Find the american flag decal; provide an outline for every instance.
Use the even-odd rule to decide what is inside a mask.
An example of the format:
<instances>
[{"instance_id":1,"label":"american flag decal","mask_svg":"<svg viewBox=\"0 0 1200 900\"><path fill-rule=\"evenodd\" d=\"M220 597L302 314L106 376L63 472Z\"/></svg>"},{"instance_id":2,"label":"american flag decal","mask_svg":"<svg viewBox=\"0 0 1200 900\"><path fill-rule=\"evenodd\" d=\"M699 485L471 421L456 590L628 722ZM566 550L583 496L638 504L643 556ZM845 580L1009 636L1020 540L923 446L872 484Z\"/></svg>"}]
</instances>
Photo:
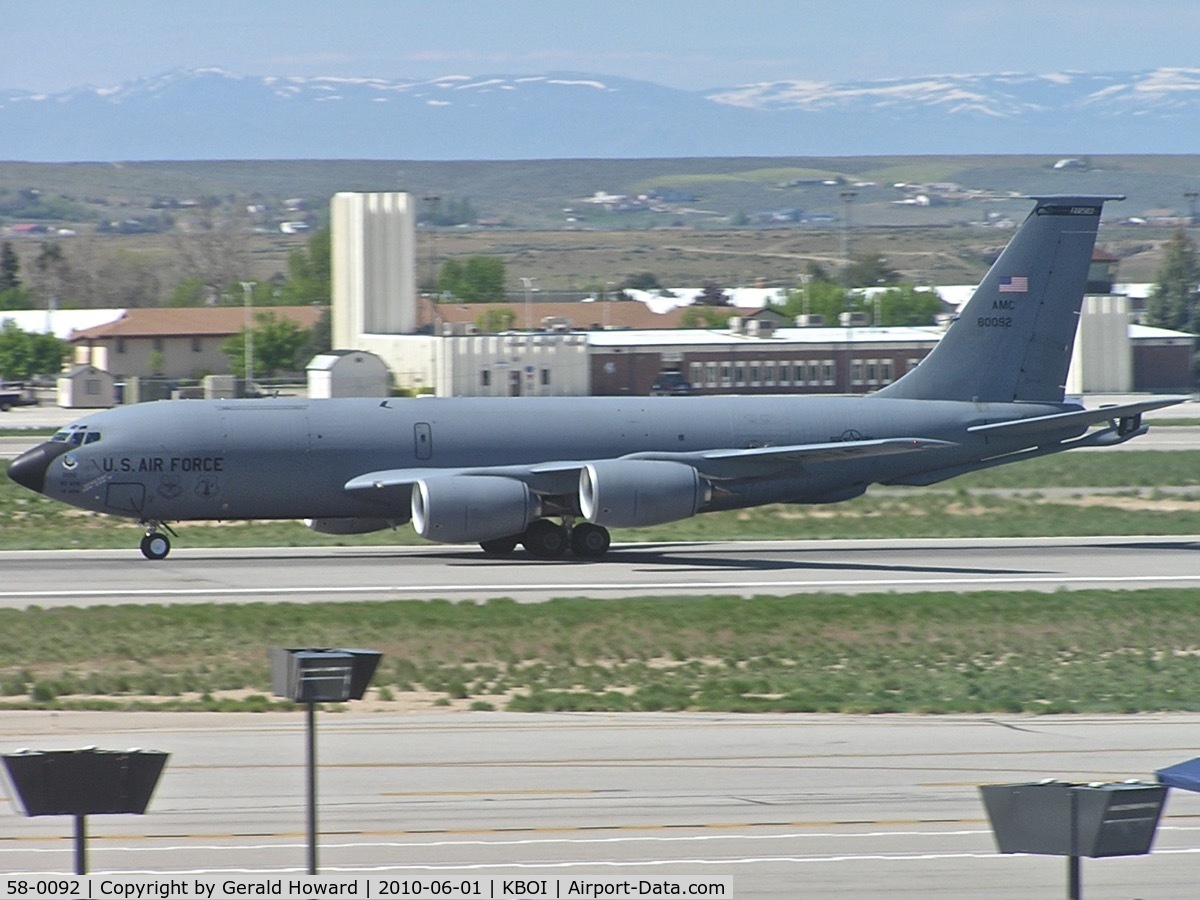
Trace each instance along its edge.
<instances>
[{"instance_id":1,"label":"american flag decal","mask_svg":"<svg viewBox=\"0 0 1200 900\"><path fill-rule=\"evenodd\" d=\"M1028 290L1028 276L1010 276L1001 278L999 284L999 292L1004 293L1026 293Z\"/></svg>"}]
</instances>

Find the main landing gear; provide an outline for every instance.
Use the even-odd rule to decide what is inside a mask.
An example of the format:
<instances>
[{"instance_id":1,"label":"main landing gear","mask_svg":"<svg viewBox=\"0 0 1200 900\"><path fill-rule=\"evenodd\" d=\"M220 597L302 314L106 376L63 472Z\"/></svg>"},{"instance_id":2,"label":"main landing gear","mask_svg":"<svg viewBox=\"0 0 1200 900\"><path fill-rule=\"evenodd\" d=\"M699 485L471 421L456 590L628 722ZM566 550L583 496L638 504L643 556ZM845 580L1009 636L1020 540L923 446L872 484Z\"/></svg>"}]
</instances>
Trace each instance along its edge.
<instances>
[{"instance_id":1,"label":"main landing gear","mask_svg":"<svg viewBox=\"0 0 1200 900\"><path fill-rule=\"evenodd\" d=\"M549 519L542 518L532 522L523 534L481 542L480 546L489 555L501 556L511 553L519 542L529 554L540 559L557 559L563 557L569 548L575 557L591 559L601 558L610 547L610 534L604 527L586 522L574 526L568 518L560 525Z\"/></svg>"},{"instance_id":2,"label":"main landing gear","mask_svg":"<svg viewBox=\"0 0 1200 900\"><path fill-rule=\"evenodd\" d=\"M146 532L140 543L141 552L148 560L162 560L169 554L171 547L170 539L157 529L164 528L174 536L175 532L165 523L153 521L141 523L146 526Z\"/></svg>"}]
</instances>

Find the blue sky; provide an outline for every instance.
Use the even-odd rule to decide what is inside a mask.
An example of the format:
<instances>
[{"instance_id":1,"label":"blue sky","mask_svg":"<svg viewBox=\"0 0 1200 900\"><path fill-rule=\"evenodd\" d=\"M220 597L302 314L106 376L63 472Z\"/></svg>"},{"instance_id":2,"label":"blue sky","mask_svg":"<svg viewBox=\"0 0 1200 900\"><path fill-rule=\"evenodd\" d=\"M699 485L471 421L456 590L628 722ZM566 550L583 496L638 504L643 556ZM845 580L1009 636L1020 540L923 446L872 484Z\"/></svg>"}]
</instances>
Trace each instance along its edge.
<instances>
[{"instance_id":1,"label":"blue sky","mask_svg":"<svg viewBox=\"0 0 1200 900\"><path fill-rule=\"evenodd\" d=\"M1171 66L1200 67L1200 2L1189 0L773 0L276 0L0 0L0 87L52 92L84 84L105 86L182 68L213 66L243 75L418 77L532 73L567 70L627 76L696 90L769 80L856 80L942 73L1131 70Z\"/></svg>"}]
</instances>

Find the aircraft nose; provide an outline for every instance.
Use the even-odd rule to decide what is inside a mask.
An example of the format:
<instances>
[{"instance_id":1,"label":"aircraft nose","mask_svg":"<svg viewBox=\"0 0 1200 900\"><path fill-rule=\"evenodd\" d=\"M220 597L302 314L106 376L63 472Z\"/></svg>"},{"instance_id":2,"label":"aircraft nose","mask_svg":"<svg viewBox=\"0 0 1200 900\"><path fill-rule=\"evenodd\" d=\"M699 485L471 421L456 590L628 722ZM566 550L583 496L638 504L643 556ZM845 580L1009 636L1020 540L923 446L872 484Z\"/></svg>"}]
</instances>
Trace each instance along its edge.
<instances>
[{"instance_id":1,"label":"aircraft nose","mask_svg":"<svg viewBox=\"0 0 1200 900\"><path fill-rule=\"evenodd\" d=\"M44 493L46 473L51 462L71 447L66 442L45 442L21 454L8 467L7 474L12 480L26 488L39 493Z\"/></svg>"}]
</instances>

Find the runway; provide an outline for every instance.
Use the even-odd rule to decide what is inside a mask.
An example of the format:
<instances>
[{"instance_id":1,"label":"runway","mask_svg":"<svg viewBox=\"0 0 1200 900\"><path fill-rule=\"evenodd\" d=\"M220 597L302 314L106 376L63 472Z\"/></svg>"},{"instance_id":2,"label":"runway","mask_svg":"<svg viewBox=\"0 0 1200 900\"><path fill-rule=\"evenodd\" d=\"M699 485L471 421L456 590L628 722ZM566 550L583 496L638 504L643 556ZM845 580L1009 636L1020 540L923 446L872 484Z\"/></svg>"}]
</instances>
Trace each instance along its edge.
<instances>
[{"instance_id":1,"label":"runway","mask_svg":"<svg viewBox=\"0 0 1200 900\"><path fill-rule=\"evenodd\" d=\"M410 878L728 879L735 897L1061 897L1066 885L1062 858L998 855L976 785L1059 777L1075 782L1150 777L1155 769L1194 756L1200 716L1054 717L777 716L681 714L605 715L454 713L397 716L352 712L318 714L320 870L323 874L398 873ZM93 816L89 821L90 873L198 874L303 873L306 864L303 714L47 713L1 713L3 753L18 747L143 746L172 754L146 816ZM1173 791L1150 856L1082 861L1087 897L1192 898L1200 848L1200 797ZM69 819L22 819L0 800L0 872L70 873L74 858Z\"/></svg>"},{"instance_id":2,"label":"runway","mask_svg":"<svg viewBox=\"0 0 1200 900\"><path fill-rule=\"evenodd\" d=\"M770 594L888 591L1026 589L1047 591L1086 588L1200 587L1200 535L1163 537L958 539L677 543L617 545L603 561L535 560L520 552L503 559L485 557L476 547L439 547L175 549L165 561L146 561L136 549L96 551L13 551L0 553L0 606L12 608L129 603L162 603L430 599L483 600L501 596L532 603L563 596L621 597L637 595Z\"/></svg>"}]
</instances>

